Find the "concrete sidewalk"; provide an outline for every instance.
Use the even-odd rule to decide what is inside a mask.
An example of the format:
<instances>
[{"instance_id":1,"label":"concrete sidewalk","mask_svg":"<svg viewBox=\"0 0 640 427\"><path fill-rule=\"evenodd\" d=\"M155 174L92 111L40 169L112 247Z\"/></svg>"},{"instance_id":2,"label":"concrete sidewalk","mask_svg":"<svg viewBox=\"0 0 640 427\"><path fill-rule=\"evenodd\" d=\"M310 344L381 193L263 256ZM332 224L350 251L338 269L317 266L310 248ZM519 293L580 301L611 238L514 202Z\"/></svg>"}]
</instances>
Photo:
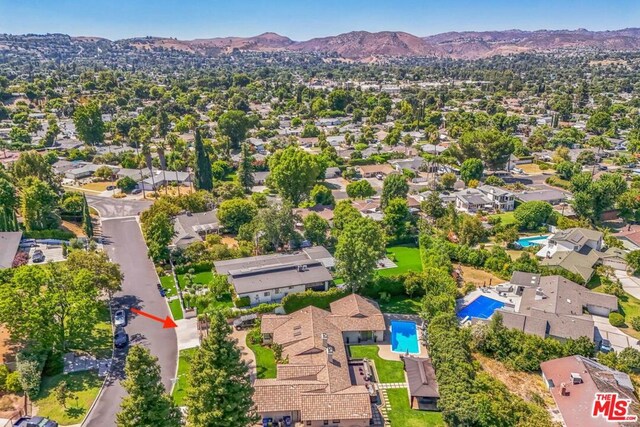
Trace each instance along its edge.
<instances>
[{"instance_id":1,"label":"concrete sidewalk","mask_svg":"<svg viewBox=\"0 0 640 427\"><path fill-rule=\"evenodd\" d=\"M197 347L200 345L198 329L197 328L197 319L198 318L194 317L189 319L183 319L175 321L177 325L176 332L177 338L177 342L178 350L182 350Z\"/></svg>"}]
</instances>

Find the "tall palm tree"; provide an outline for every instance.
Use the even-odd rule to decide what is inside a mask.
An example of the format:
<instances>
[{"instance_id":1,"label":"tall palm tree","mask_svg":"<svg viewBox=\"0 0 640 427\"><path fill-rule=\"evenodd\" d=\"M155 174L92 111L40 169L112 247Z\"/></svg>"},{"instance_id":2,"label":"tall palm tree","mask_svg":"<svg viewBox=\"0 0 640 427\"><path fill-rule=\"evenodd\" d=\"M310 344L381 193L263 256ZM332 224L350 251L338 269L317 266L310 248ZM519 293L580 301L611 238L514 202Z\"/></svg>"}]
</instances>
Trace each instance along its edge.
<instances>
[{"instance_id":1,"label":"tall palm tree","mask_svg":"<svg viewBox=\"0 0 640 427\"><path fill-rule=\"evenodd\" d=\"M158 155L165 185L165 194L169 193L168 192L166 176L166 159L165 154L166 144L164 140L155 141L156 151Z\"/></svg>"}]
</instances>

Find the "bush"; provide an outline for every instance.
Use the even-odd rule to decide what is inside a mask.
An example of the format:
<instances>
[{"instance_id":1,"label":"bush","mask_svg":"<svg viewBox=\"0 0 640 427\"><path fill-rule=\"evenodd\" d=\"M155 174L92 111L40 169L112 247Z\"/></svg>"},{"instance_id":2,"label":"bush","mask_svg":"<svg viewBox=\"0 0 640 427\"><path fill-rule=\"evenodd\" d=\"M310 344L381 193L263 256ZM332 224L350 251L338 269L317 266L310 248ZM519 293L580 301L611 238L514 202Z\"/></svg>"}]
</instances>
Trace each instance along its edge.
<instances>
[{"instance_id":1,"label":"bush","mask_svg":"<svg viewBox=\"0 0 640 427\"><path fill-rule=\"evenodd\" d=\"M42 375L45 376L54 376L63 373L64 367L64 362L62 354L58 352L50 352L45 362Z\"/></svg>"},{"instance_id":2,"label":"bush","mask_svg":"<svg viewBox=\"0 0 640 427\"><path fill-rule=\"evenodd\" d=\"M14 393L19 393L23 392L21 380L20 373L15 370L7 375L4 387L7 392Z\"/></svg>"},{"instance_id":3,"label":"bush","mask_svg":"<svg viewBox=\"0 0 640 427\"><path fill-rule=\"evenodd\" d=\"M308 290L302 293L289 294L282 299L282 304L286 312L289 313L296 311L311 305L323 309L328 309L331 302L333 302L347 295L348 291L337 288L333 288L324 292L317 292L312 290Z\"/></svg>"},{"instance_id":4,"label":"bush","mask_svg":"<svg viewBox=\"0 0 640 427\"><path fill-rule=\"evenodd\" d=\"M70 240L76 237L74 233L58 229L54 229L52 230L41 230L25 231L23 235L25 239L29 238L34 239L43 239L66 240Z\"/></svg>"},{"instance_id":5,"label":"bush","mask_svg":"<svg viewBox=\"0 0 640 427\"><path fill-rule=\"evenodd\" d=\"M10 372L7 366L3 364L4 365L0 365L0 389L2 390L6 390L6 382L7 378L10 373Z\"/></svg>"},{"instance_id":6,"label":"bush","mask_svg":"<svg viewBox=\"0 0 640 427\"><path fill-rule=\"evenodd\" d=\"M175 267L176 274L185 274L193 270L191 273L198 273L202 272L211 271L213 267L212 263L204 262L199 263L193 263L182 265Z\"/></svg>"},{"instance_id":7,"label":"bush","mask_svg":"<svg viewBox=\"0 0 640 427\"><path fill-rule=\"evenodd\" d=\"M234 298L233 303L234 301L234 305L238 308L246 307L250 306L250 298L247 296L243 296L245 297Z\"/></svg>"},{"instance_id":8,"label":"bush","mask_svg":"<svg viewBox=\"0 0 640 427\"><path fill-rule=\"evenodd\" d=\"M630 323L633 329L637 331L640 331L640 316L635 316L631 318Z\"/></svg>"},{"instance_id":9,"label":"bush","mask_svg":"<svg viewBox=\"0 0 640 427\"><path fill-rule=\"evenodd\" d=\"M620 327L624 326L625 322L625 321L624 317L620 314L615 312L613 312L609 314L609 321L612 326L616 327Z\"/></svg>"}]
</instances>

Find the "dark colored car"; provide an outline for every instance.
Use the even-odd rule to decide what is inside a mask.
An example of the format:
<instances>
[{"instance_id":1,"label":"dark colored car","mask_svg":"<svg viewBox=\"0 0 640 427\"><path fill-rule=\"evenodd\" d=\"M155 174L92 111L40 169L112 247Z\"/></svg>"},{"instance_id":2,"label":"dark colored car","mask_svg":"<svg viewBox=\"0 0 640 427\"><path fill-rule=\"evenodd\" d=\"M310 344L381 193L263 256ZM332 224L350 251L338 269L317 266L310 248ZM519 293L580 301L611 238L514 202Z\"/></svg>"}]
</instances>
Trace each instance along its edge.
<instances>
[{"instance_id":1,"label":"dark colored car","mask_svg":"<svg viewBox=\"0 0 640 427\"><path fill-rule=\"evenodd\" d=\"M58 423L42 417L35 416L33 417L22 417L12 424L15 427L58 427Z\"/></svg>"},{"instance_id":2,"label":"dark colored car","mask_svg":"<svg viewBox=\"0 0 640 427\"><path fill-rule=\"evenodd\" d=\"M106 190L111 191L116 189L116 187L112 185L109 186L108 187L107 185Z\"/></svg>"},{"instance_id":3,"label":"dark colored car","mask_svg":"<svg viewBox=\"0 0 640 427\"><path fill-rule=\"evenodd\" d=\"M35 263L39 263L44 261L45 259L45 257L42 251L38 249L34 251L32 257L32 261Z\"/></svg>"},{"instance_id":4,"label":"dark colored car","mask_svg":"<svg viewBox=\"0 0 640 427\"><path fill-rule=\"evenodd\" d=\"M125 310L120 309L122 310L117 310L114 315L114 323L116 327L121 326L123 327L126 326L127 320L126 314Z\"/></svg>"},{"instance_id":5,"label":"dark colored car","mask_svg":"<svg viewBox=\"0 0 640 427\"><path fill-rule=\"evenodd\" d=\"M114 344L116 348L124 348L128 345L129 341L129 336L123 331L125 330L118 330L114 336Z\"/></svg>"},{"instance_id":6,"label":"dark colored car","mask_svg":"<svg viewBox=\"0 0 640 427\"><path fill-rule=\"evenodd\" d=\"M166 292L162 287L160 283L158 283L157 286L159 292L162 297L164 297L166 296Z\"/></svg>"}]
</instances>

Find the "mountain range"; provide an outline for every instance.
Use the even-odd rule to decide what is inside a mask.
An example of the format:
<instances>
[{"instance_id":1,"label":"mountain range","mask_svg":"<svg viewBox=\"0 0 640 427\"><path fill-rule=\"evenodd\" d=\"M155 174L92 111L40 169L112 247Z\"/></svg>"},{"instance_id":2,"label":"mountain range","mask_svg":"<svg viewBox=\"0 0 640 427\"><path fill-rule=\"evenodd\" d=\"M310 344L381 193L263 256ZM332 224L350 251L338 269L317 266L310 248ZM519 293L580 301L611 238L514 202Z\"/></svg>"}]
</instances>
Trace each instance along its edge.
<instances>
[{"instance_id":1,"label":"mountain range","mask_svg":"<svg viewBox=\"0 0 640 427\"><path fill-rule=\"evenodd\" d=\"M252 37L231 37L189 40L179 40L171 38L137 38L126 40L142 48L159 47L173 48L202 54L229 53L235 50L264 52L275 51L287 51L312 52L337 55L345 59L362 60L378 57L443 57L467 59L473 59L524 52L566 49L593 49L631 51L640 49L640 27L609 31L569 30L547 30L529 31L515 30L472 32L450 32L424 37L419 37L405 32L389 31L377 32L355 31L327 37L315 38L305 41L295 41L287 37L271 32Z\"/></svg>"}]
</instances>

